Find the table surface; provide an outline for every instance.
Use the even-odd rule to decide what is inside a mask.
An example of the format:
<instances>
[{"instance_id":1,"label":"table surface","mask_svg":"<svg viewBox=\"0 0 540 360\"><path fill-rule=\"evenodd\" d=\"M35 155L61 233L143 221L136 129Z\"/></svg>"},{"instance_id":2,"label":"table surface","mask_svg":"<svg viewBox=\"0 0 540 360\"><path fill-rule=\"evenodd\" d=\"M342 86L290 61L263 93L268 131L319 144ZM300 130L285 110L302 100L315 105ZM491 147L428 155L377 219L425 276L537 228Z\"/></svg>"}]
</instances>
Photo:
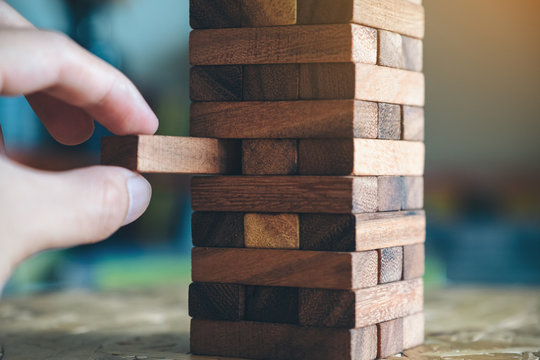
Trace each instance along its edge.
<instances>
[{"instance_id":1,"label":"table surface","mask_svg":"<svg viewBox=\"0 0 540 360\"><path fill-rule=\"evenodd\" d=\"M53 360L171 359L177 360L196 359L203 360L224 358L195 356L189 355L189 317L187 313L187 284L176 284L152 289L95 293L87 292L63 292L34 296L7 299L0 302L0 360ZM406 351L403 356L414 359L540 359L540 289L460 287L426 291L426 345Z\"/></svg>"}]
</instances>

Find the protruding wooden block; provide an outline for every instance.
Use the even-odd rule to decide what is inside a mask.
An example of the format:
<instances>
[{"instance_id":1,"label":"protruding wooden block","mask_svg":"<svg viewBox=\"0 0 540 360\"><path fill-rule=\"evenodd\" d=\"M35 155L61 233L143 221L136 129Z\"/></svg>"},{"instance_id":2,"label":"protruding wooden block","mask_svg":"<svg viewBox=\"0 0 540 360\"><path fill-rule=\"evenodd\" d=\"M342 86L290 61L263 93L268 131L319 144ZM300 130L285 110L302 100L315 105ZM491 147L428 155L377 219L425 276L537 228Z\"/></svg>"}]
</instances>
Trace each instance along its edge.
<instances>
[{"instance_id":1,"label":"protruding wooden block","mask_svg":"<svg viewBox=\"0 0 540 360\"><path fill-rule=\"evenodd\" d=\"M242 66L238 65L228 65L224 66L195 66L190 69L190 97L192 101L241 101L243 98L243 75Z\"/></svg>"},{"instance_id":2,"label":"protruding wooden block","mask_svg":"<svg viewBox=\"0 0 540 360\"><path fill-rule=\"evenodd\" d=\"M178 173L201 174L238 174L240 169L239 153L240 149L239 142L213 139L149 135L139 135L137 136L127 136L103 137L101 145L101 164L106 165L112 165L125 167L131 170L143 173Z\"/></svg>"},{"instance_id":3,"label":"protruding wooden block","mask_svg":"<svg viewBox=\"0 0 540 360\"><path fill-rule=\"evenodd\" d=\"M299 223L298 214L262 214L250 213L245 215L244 222L244 229L245 247L250 248L265 248L288 249L299 249Z\"/></svg>"},{"instance_id":4,"label":"protruding wooden block","mask_svg":"<svg viewBox=\"0 0 540 360\"><path fill-rule=\"evenodd\" d=\"M312 289L301 288L299 294L299 322L301 326L355 328L387 321L422 311L423 305L423 284L422 279L413 279L415 280L402 281L379 285L373 287L351 291Z\"/></svg>"},{"instance_id":5,"label":"protruding wooden block","mask_svg":"<svg viewBox=\"0 0 540 360\"><path fill-rule=\"evenodd\" d=\"M422 175L424 167L424 144L420 142L413 142L365 139L300 139L299 144L299 174L304 175L390 175L394 176L405 175Z\"/></svg>"},{"instance_id":6,"label":"protruding wooden block","mask_svg":"<svg viewBox=\"0 0 540 360\"><path fill-rule=\"evenodd\" d=\"M423 243L408 245L403 247L403 280L411 279L421 277L424 275L425 267L425 247Z\"/></svg>"},{"instance_id":7,"label":"protruding wooden block","mask_svg":"<svg viewBox=\"0 0 540 360\"><path fill-rule=\"evenodd\" d=\"M375 177L289 176L218 176L214 177L192 177L192 207L194 211L264 212L286 213L353 213L374 212L377 208L377 181Z\"/></svg>"},{"instance_id":8,"label":"protruding wooden block","mask_svg":"<svg viewBox=\"0 0 540 360\"><path fill-rule=\"evenodd\" d=\"M403 197L403 182L401 177L395 176L378 176L378 211L397 211L401 210L402 203Z\"/></svg>"},{"instance_id":9,"label":"protruding wooden block","mask_svg":"<svg viewBox=\"0 0 540 360\"><path fill-rule=\"evenodd\" d=\"M375 325L356 329L337 329L302 327L294 325L251 322L224 322L192 319L191 323L190 340L192 354L224 356L256 359L301 360L309 359L318 360L338 359L343 360L371 360L375 358L377 353L377 330Z\"/></svg>"},{"instance_id":10,"label":"protruding wooden block","mask_svg":"<svg viewBox=\"0 0 540 360\"><path fill-rule=\"evenodd\" d=\"M401 139L401 106L396 104L378 103L379 110L378 139L397 140Z\"/></svg>"},{"instance_id":11,"label":"protruding wooden block","mask_svg":"<svg viewBox=\"0 0 540 360\"><path fill-rule=\"evenodd\" d=\"M406 0L298 0L298 17L297 22L300 24L347 23L351 22L391 31L418 38L423 38L424 34L424 9L422 6Z\"/></svg>"},{"instance_id":12,"label":"protruding wooden block","mask_svg":"<svg viewBox=\"0 0 540 360\"><path fill-rule=\"evenodd\" d=\"M262 139L260 140L242 140L242 173L245 175L293 175L297 173L298 153L297 140L289 139Z\"/></svg>"},{"instance_id":13,"label":"protruding wooden block","mask_svg":"<svg viewBox=\"0 0 540 360\"><path fill-rule=\"evenodd\" d=\"M416 314L404 317L403 320L403 349L407 349L421 345L424 341L424 314L425 313L421 312Z\"/></svg>"},{"instance_id":14,"label":"protruding wooden block","mask_svg":"<svg viewBox=\"0 0 540 360\"><path fill-rule=\"evenodd\" d=\"M377 285L377 252L373 251L346 253L334 252L285 250L261 249L192 248L192 279L196 282L209 282L230 283L250 285L318 288L333 289L357 289Z\"/></svg>"},{"instance_id":15,"label":"protruding wooden block","mask_svg":"<svg viewBox=\"0 0 540 360\"><path fill-rule=\"evenodd\" d=\"M244 247L244 214L231 212L196 212L192 214L191 224L193 245L203 247Z\"/></svg>"},{"instance_id":16,"label":"protruding wooden block","mask_svg":"<svg viewBox=\"0 0 540 360\"><path fill-rule=\"evenodd\" d=\"M403 176L403 185L404 193L403 200L402 209L419 209L423 208L424 196L424 186L423 177L419 176Z\"/></svg>"},{"instance_id":17,"label":"protruding wooden block","mask_svg":"<svg viewBox=\"0 0 540 360\"><path fill-rule=\"evenodd\" d=\"M393 282L398 281L402 279L403 269L403 247L399 246L399 247L384 248L378 250L379 258L379 283L381 284Z\"/></svg>"},{"instance_id":18,"label":"protruding wooden block","mask_svg":"<svg viewBox=\"0 0 540 360\"><path fill-rule=\"evenodd\" d=\"M386 66L420 72L423 67L423 44L421 40L382 30L379 30L379 42L378 65Z\"/></svg>"},{"instance_id":19,"label":"protruding wooden block","mask_svg":"<svg viewBox=\"0 0 540 360\"><path fill-rule=\"evenodd\" d=\"M378 107L376 103L350 100L320 100L316 101L293 101L261 102L257 101L239 102L193 103L191 109L190 136L219 138L242 139L287 138L291 139L306 138L377 138Z\"/></svg>"},{"instance_id":20,"label":"protruding wooden block","mask_svg":"<svg viewBox=\"0 0 540 360\"><path fill-rule=\"evenodd\" d=\"M378 334L378 358L385 358L391 355L397 354L403 350L403 319L399 318L377 324Z\"/></svg>"},{"instance_id":21,"label":"protruding wooden block","mask_svg":"<svg viewBox=\"0 0 540 360\"><path fill-rule=\"evenodd\" d=\"M255 0L238 0L241 4L241 23L243 27L258 27L265 26L288 25L296 24L297 16L297 7L296 0Z\"/></svg>"},{"instance_id":22,"label":"protruding wooden block","mask_svg":"<svg viewBox=\"0 0 540 360\"><path fill-rule=\"evenodd\" d=\"M361 251L412 244L425 241L425 215L423 211L414 212L396 212L365 214L347 215L312 214L300 214L300 243L301 249L308 250L342 251Z\"/></svg>"},{"instance_id":23,"label":"protruding wooden block","mask_svg":"<svg viewBox=\"0 0 540 360\"><path fill-rule=\"evenodd\" d=\"M333 25L279 26L273 27L194 30L190 33L189 47L190 63L196 65L269 64L304 63L337 62L346 62L375 64L377 60L377 30L354 24L338 24Z\"/></svg>"},{"instance_id":24,"label":"protruding wooden block","mask_svg":"<svg viewBox=\"0 0 540 360\"><path fill-rule=\"evenodd\" d=\"M246 320L263 322L297 324L298 322L298 289L289 287L246 286Z\"/></svg>"},{"instance_id":25,"label":"protruding wooden block","mask_svg":"<svg viewBox=\"0 0 540 360\"><path fill-rule=\"evenodd\" d=\"M224 320L238 321L244 319L245 308L244 304L245 294L245 287L241 285L231 284L209 283L192 283L189 287L189 316L199 319Z\"/></svg>"},{"instance_id":26,"label":"protruding wooden block","mask_svg":"<svg viewBox=\"0 0 540 360\"><path fill-rule=\"evenodd\" d=\"M354 64L350 63L341 64L302 64L300 72L300 99L354 99L387 103L420 106L424 106L424 75L418 72L367 64L358 63ZM349 79L344 81L341 79Z\"/></svg>"},{"instance_id":27,"label":"protruding wooden block","mask_svg":"<svg viewBox=\"0 0 540 360\"><path fill-rule=\"evenodd\" d=\"M268 64L264 65L244 65L243 100L293 100L298 99L299 87L299 64Z\"/></svg>"},{"instance_id":28,"label":"protruding wooden block","mask_svg":"<svg viewBox=\"0 0 540 360\"><path fill-rule=\"evenodd\" d=\"M241 27L241 15L240 0L221 0L217 1L213 0L190 0L190 7L189 11L190 15L190 25L193 29L216 28L222 28Z\"/></svg>"},{"instance_id":29,"label":"protruding wooden block","mask_svg":"<svg viewBox=\"0 0 540 360\"><path fill-rule=\"evenodd\" d=\"M402 128L402 140L423 141L424 139L424 109L420 107L408 106L403 106L402 113L403 111Z\"/></svg>"}]
</instances>

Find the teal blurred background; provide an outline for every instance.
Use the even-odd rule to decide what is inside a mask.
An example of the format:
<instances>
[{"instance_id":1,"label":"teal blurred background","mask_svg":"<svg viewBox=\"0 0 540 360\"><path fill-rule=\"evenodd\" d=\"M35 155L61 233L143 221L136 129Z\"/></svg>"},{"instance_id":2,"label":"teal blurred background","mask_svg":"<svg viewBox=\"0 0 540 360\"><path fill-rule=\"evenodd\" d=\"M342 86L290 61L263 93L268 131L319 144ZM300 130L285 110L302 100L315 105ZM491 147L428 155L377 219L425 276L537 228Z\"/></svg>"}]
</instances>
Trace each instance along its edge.
<instances>
[{"instance_id":1,"label":"teal blurred background","mask_svg":"<svg viewBox=\"0 0 540 360\"><path fill-rule=\"evenodd\" d=\"M426 113L426 206L428 222L426 283L430 286L441 286L450 283L540 284L540 16L540 2L533 0L437 0L425 0L426 13L425 66L427 96ZM119 0L115 1L65 0L7 0L10 4L37 26L65 32L82 45L123 71L137 85L160 119L159 134L187 135L189 123L188 45L189 25L189 0ZM189 176L148 176L155 192L149 208L140 220L122 229L107 241L95 245L43 253L27 261L18 268L4 290L7 295L77 287L103 289L151 285L189 279L190 221ZM0 98L0 119L10 157L42 169L58 170L99 163L99 139L108 132L100 126L88 143L75 147L57 145L45 131L23 98Z\"/></svg>"}]
</instances>

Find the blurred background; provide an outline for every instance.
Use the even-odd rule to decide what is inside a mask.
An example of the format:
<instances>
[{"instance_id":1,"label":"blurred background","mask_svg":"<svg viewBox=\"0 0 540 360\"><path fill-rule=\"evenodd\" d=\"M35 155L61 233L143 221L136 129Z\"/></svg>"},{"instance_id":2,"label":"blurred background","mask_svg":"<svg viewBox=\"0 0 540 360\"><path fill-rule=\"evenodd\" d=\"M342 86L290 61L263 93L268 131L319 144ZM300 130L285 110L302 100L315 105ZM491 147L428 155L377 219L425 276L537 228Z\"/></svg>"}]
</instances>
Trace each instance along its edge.
<instances>
[{"instance_id":1,"label":"blurred background","mask_svg":"<svg viewBox=\"0 0 540 360\"><path fill-rule=\"evenodd\" d=\"M426 15L425 68L427 93L425 202L428 219L426 285L434 287L458 283L540 285L540 1L522 0L518 4L513 0L425 0ZM189 25L189 0L128 0L106 1L74 0L7 0L10 4L38 27L64 31L80 44L118 68L135 82L160 119L159 134L188 135L189 122L188 45ZM104 243L71 249L46 252L29 259L18 268L5 288L5 295L79 287L98 289L147 286L190 279L190 226L189 177L183 176L148 176L155 192L149 209L139 221L124 228ZM55 143L46 132L24 98L0 98L0 121L10 156L20 161L42 169L59 170L99 163L99 139L108 132L99 126L90 141L77 147L66 147Z\"/></svg>"}]
</instances>

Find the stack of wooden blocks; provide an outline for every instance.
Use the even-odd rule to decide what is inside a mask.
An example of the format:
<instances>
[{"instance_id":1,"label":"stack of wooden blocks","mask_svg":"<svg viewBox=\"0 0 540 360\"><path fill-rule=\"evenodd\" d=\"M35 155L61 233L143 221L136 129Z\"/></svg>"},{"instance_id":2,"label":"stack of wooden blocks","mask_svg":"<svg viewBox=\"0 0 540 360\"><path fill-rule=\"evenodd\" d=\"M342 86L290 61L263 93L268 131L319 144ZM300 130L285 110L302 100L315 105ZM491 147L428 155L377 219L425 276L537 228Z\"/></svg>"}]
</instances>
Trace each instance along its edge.
<instances>
[{"instance_id":1,"label":"stack of wooden blocks","mask_svg":"<svg viewBox=\"0 0 540 360\"><path fill-rule=\"evenodd\" d=\"M103 161L145 172L177 172L227 175L192 178L193 235L192 278L189 294L192 353L258 359L372 359L391 355L423 343L423 291L425 216L423 211L424 117L424 78L422 72L422 40L424 29L424 10L419 0L191 0L190 60L192 64L190 82L192 103L190 131L193 138L147 136L105 139L103 146Z\"/></svg>"}]
</instances>

